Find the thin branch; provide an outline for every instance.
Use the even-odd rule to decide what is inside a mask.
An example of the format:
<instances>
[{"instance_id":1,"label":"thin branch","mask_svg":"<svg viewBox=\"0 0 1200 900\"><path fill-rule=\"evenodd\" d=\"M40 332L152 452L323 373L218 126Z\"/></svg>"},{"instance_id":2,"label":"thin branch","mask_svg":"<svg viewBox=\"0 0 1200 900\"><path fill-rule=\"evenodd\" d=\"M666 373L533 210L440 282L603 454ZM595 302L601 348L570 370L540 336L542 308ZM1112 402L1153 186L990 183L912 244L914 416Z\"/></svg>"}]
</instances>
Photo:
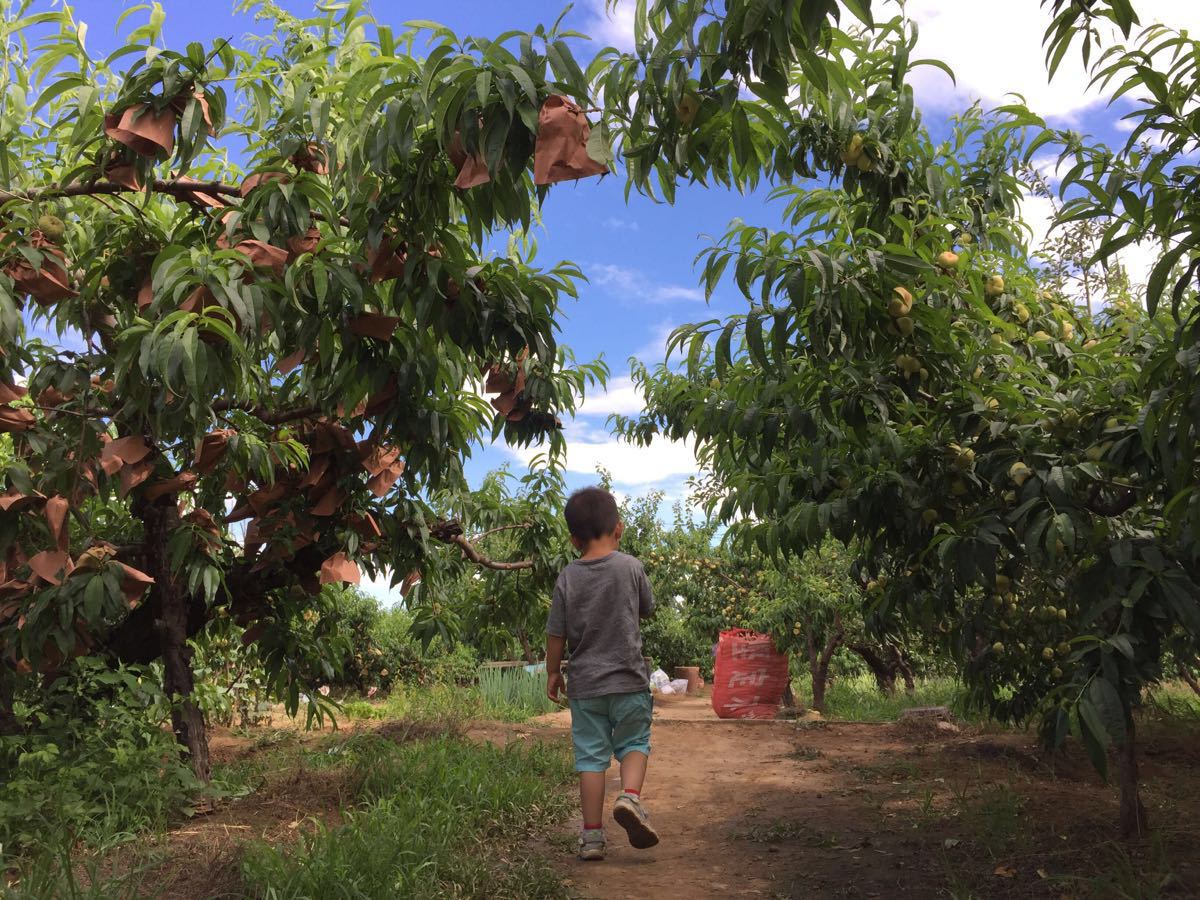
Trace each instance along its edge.
<instances>
[{"instance_id":1,"label":"thin branch","mask_svg":"<svg viewBox=\"0 0 1200 900\"><path fill-rule=\"evenodd\" d=\"M62 197L112 195L127 193L144 193L147 189L152 192L183 196L201 193L240 196L242 191L239 186L215 182L197 182L174 180L154 180L143 189L137 189L110 181L101 181L60 186L54 185L26 190L0 190L0 203L15 200L34 200L46 197Z\"/></svg>"},{"instance_id":2,"label":"thin branch","mask_svg":"<svg viewBox=\"0 0 1200 900\"><path fill-rule=\"evenodd\" d=\"M134 188L127 185L108 181L101 181L60 186L55 185L25 190L0 190L0 204L17 200L31 201L49 197L99 197L103 195L119 195L129 193L141 194L146 192L166 194L187 202L196 202L197 194L220 195L241 198L241 186L218 182L203 182L174 180L155 180L142 188ZM310 211L309 215L315 220L327 221L328 217L316 211ZM349 226L350 220L345 217L338 217L337 222L344 227Z\"/></svg>"},{"instance_id":3,"label":"thin branch","mask_svg":"<svg viewBox=\"0 0 1200 900\"><path fill-rule=\"evenodd\" d=\"M30 408L38 410L47 413L61 413L75 416L87 419L94 419L111 417L111 411L106 409L86 409L79 411L63 408L60 406L50 406L32 405Z\"/></svg>"},{"instance_id":4,"label":"thin branch","mask_svg":"<svg viewBox=\"0 0 1200 900\"><path fill-rule=\"evenodd\" d=\"M230 401L219 401L212 406L213 413L221 413L235 410L243 412L260 420L263 424L272 425L278 425L313 417L321 414L321 410L314 406L307 406L276 411L272 411L260 406Z\"/></svg>"},{"instance_id":5,"label":"thin branch","mask_svg":"<svg viewBox=\"0 0 1200 900\"><path fill-rule=\"evenodd\" d=\"M469 540L473 541L477 541L494 534L511 530L527 529L532 527L532 523L517 523L501 526L499 526L470 537Z\"/></svg>"},{"instance_id":6,"label":"thin branch","mask_svg":"<svg viewBox=\"0 0 1200 900\"><path fill-rule=\"evenodd\" d=\"M462 533L446 537L446 542L458 546L467 559L476 564L497 571L518 571L533 568L534 560L525 560L514 562L501 562L492 560L480 553L468 539Z\"/></svg>"}]
</instances>

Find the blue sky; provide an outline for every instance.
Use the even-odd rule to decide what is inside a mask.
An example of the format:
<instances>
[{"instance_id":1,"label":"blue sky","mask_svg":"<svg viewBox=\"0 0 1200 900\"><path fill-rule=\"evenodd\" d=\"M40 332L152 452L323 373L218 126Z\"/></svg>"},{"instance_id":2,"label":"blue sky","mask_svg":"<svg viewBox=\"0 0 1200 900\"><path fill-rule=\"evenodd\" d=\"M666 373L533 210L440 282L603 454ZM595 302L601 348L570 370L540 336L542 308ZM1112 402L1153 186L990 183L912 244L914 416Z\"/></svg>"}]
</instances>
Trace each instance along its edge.
<instances>
[{"instance_id":1,"label":"blue sky","mask_svg":"<svg viewBox=\"0 0 1200 900\"><path fill-rule=\"evenodd\" d=\"M666 333L679 324L738 310L741 304L734 293L721 293L706 308L693 265L694 257L737 216L752 224L779 225L778 211L759 197L714 190L683 189L674 206L659 205L635 196L627 205L620 176L556 186L544 211L544 226L537 236L543 266L562 258L576 262L590 278L578 303L569 305L561 339L583 360L604 356L614 375L607 394L589 397L580 416L567 425L569 482L574 486L593 481L596 464L611 469L618 489L628 494L663 488L671 499L681 497L695 464L688 447L664 443L648 449L623 446L608 434L604 424L610 412L634 413L641 407L628 379L628 358L661 361ZM1046 21L1038 0L963 3L959 0L909 0L906 9L921 31L916 55L944 59L958 74L957 86L933 68L921 69L915 80L919 104L935 134L950 115L977 98L989 106L1003 103L1008 92L1021 93L1032 108L1058 123L1115 143L1122 139L1118 113L1087 88L1087 79L1072 54L1052 84L1045 77L1040 40ZM554 22L564 6L555 0L442 0L374 0L374 15L394 27L413 19L436 19L461 34L492 34ZM232 13L233 0L162 0L167 14L165 35L172 46L226 36L236 40L262 28L251 17ZM566 19L569 26L596 37L596 45L630 45L633 0L622 0L615 17L606 15L604 0L579 0ZM76 15L89 23L88 48L102 53L116 44L115 21L122 11L135 4L124 0L80 0ZM1142 0L1135 4L1143 18L1200 31L1200 4L1193 0ZM487 447L478 452L470 467L473 479L507 461L522 469L525 460L500 447ZM1036 234L1043 234L1048 211L1043 202L1030 199L1025 213ZM281 6L298 14L312 12L312 2L277 0ZM1128 261L1136 279L1145 269L1146 259L1136 255ZM897 3L876 0L877 14L895 15ZM591 51L580 46L578 54L587 59Z\"/></svg>"}]
</instances>

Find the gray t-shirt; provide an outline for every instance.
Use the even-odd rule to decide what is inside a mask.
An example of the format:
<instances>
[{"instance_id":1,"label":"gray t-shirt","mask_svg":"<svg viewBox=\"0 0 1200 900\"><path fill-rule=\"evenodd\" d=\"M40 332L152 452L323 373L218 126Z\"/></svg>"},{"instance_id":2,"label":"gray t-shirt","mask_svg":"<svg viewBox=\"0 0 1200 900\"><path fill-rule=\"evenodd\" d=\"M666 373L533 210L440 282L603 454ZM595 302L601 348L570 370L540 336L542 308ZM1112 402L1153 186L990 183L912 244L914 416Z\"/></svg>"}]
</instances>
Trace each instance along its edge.
<instances>
[{"instance_id":1,"label":"gray t-shirt","mask_svg":"<svg viewBox=\"0 0 1200 900\"><path fill-rule=\"evenodd\" d=\"M650 615L653 609L652 591L642 563L634 557L616 551L602 558L572 561L560 574L555 587L547 628L548 634L566 638L570 653L566 693L570 699L583 699L618 693L629 693L648 689L648 675L643 657L639 619Z\"/></svg>"}]
</instances>

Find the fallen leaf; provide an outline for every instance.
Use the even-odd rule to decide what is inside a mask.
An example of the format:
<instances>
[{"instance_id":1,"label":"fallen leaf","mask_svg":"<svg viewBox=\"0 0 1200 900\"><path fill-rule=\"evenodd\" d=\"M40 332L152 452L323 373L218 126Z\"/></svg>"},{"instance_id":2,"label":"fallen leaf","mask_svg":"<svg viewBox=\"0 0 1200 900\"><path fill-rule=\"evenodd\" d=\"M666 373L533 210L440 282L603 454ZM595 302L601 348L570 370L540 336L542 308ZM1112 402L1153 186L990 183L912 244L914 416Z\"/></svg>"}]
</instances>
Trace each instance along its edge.
<instances>
[{"instance_id":1,"label":"fallen leaf","mask_svg":"<svg viewBox=\"0 0 1200 900\"><path fill-rule=\"evenodd\" d=\"M1000 865L996 867L993 874L1002 878L1011 879L1016 877L1017 871L1012 867Z\"/></svg>"}]
</instances>

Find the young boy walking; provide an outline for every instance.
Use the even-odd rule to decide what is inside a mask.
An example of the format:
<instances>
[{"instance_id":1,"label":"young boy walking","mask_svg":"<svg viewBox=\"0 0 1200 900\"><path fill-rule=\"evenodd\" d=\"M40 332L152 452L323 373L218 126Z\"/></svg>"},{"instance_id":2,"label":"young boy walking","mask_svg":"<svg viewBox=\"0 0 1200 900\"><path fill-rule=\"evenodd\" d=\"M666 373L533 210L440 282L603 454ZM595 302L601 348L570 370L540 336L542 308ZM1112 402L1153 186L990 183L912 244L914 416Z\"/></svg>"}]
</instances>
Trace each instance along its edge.
<instances>
[{"instance_id":1,"label":"young boy walking","mask_svg":"<svg viewBox=\"0 0 1200 900\"><path fill-rule=\"evenodd\" d=\"M556 582L547 629L547 694L556 703L564 683L560 672L565 644L571 647L567 693L570 706L576 769L579 773L583 823L579 846L580 860L603 860L606 848L603 818L606 774L614 754L620 764L622 791L613 808L613 819L626 830L633 848L643 849L655 846L660 840L641 804L640 796L648 762L652 709L648 674L643 656L639 620L653 612L653 596L642 563L618 550L624 528L613 496L601 488L586 488L570 496L564 512L572 542L581 555L564 569Z\"/></svg>"}]
</instances>

